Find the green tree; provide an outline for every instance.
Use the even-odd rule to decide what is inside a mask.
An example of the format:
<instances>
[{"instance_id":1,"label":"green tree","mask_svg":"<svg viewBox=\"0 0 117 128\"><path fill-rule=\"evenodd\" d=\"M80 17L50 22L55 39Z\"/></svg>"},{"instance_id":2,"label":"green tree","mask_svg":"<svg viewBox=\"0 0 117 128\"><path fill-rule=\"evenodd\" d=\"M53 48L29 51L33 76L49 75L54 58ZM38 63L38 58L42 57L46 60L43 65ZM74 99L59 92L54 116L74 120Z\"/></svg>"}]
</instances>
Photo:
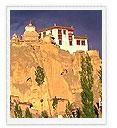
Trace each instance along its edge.
<instances>
[{"instance_id":1,"label":"green tree","mask_svg":"<svg viewBox=\"0 0 117 128\"><path fill-rule=\"evenodd\" d=\"M65 111L67 119L68 118L73 118L73 113L72 115L73 109L73 104L68 101L68 103L66 105L66 110Z\"/></svg>"},{"instance_id":2,"label":"green tree","mask_svg":"<svg viewBox=\"0 0 117 128\"><path fill-rule=\"evenodd\" d=\"M98 72L99 82L102 86L102 67L100 65L100 70Z\"/></svg>"},{"instance_id":3,"label":"green tree","mask_svg":"<svg viewBox=\"0 0 117 128\"><path fill-rule=\"evenodd\" d=\"M103 88L102 87L102 67L100 65L100 70L98 71L99 83L99 87ZM102 99L102 90L99 90L99 94L101 99Z\"/></svg>"},{"instance_id":4,"label":"green tree","mask_svg":"<svg viewBox=\"0 0 117 128\"><path fill-rule=\"evenodd\" d=\"M48 115L46 110L45 110L41 112L41 117L44 118L48 118Z\"/></svg>"},{"instance_id":5,"label":"green tree","mask_svg":"<svg viewBox=\"0 0 117 128\"><path fill-rule=\"evenodd\" d=\"M87 56L85 57L82 56L81 59L81 69L82 69L80 73L81 86L82 86L83 91L81 93L82 101L83 105L82 112L83 115L81 116L84 118L95 118L96 116L94 110L93 99L93 95L92 88L94 83L93 80L93 73L92 75L93 68L91 64L91 59L89 55L87 53Z\"/></svg>"},{"instance_id":6,"label":"green tree","mask_svg":"<svg viewBox=\"0 0 117 128\"><path fill-rule=\"evenodd\" d=\"M14 113L16 118L23 118L22 113L22 111L19 105L16 103Z\"/></svg>"},{"instance_id":7,"label":"green tree","mask_svg":"<svg viewBox=\"0 0 117 128\"><path fill-rule=\"evenodd\" d=\"M99 112L99 116L102 117L102 67L100 65L100 70L98 71L99 83L99 99L100 97L99 106L100 104L99 108L100 106Z\"/></svg>"},{"instance_id":8,"label":"green tree","mask_svg":"<svg viewBox=\"0 0 117 128\"><path fill-rule=\"evenodd\" d=\"M56 95L53 99L53 101L52 105L54 110L56 110L58 102L58 98L56 98Z\"/></svg>"},{"instance_id":9,"label":"green tree","mask_svg":"<svg viewBox=\"0 0 117 128\"><path fill-rule=\"evenodd\" d=\"M30 113L30 111L28 107L27 106L25 113L25 118L32 118L32 113Z\"/></svg>"},{"instance_id":10,"label":"green tree","mask_svg":"<svg viewBox=\"0 0 117 128\"><path fill-rule=\"evenodd\" d=\"M43 84L45 76L44 73L44 69L42 67L38 66L37 67L37 68L35 72L35 76L36 76L35 80L38 84L39 87L42 83Z\"/></svg>"}]
</instances>

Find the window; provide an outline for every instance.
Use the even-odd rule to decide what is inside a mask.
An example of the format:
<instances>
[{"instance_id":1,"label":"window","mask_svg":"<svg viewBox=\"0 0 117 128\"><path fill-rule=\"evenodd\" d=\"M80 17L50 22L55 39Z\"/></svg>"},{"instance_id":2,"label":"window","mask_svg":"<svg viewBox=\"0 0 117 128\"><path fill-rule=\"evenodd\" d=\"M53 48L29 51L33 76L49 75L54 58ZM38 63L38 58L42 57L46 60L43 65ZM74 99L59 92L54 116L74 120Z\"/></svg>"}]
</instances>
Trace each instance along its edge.
<instances>
[{"instance_id":1,"label":"window","mask_svg":"<svg viewBox=\"0 0 117 128\"><path fill-rule=\"evenodd\" d=\"M72 45L72 41L69 41L69 44Z\"/></svg>"},{"instance_id":2,"label":"window","mask_svg":"<svg viewBox=\"0 0 117 128\"><path fill-rule=\"evenodd\" d=\"M68 30L68 33L72 35L73 35L73 30Z\"/></svg>"},{"instance_id":3,"label":"window","mask_svg":"<svg viewBox=\"0 0 117 128\"><path fill-rule=\"evenodd\" d=\"M63 33L66 34L66 30L63 30Z\"/></svg>"},{"instance_id":4,"label":"window","mask_svg":"<svg viewBox=\"0 0 117 128\"><path fill-rule=\"evenodd\" d=\"M82 45L85 45L85 41L86 40L82 41Z\"/></svg>"},{"instance_id":5,"label":"window","mask_svg":"<svg viewBox=\"0 0 117 128\"><path fill-rule=\"evenodd\" d=\"M46 36L46 32L44 30L43 35L44 38Z\"/></svg>"},{"instance_id":6,"label":"window","mask_svg":"<svg viewBox=\"0 0 117 128\"><path fill-rule=\"evenodd\" d=\"M72 40L72 36L69 36L69 40Z\"/></svg>"},{"instance_id":7,"label":"window","mask_svg":"<svg viewBox=\"0 0 117 128\"><path fill-rule=\"evenodd\" d=\"M59 45L62 45L62 35L58 35Z\"/></svg>"},{"instance_id":8,"label":"window","mask_svg":"<svg viewBox=\"0 0 117 128\"><path fill-rule=\"evenodd\" d=\"M58 35L58 39L61 39L62 41L62 35Z\"/></svg>"},{"instance_id":9,"label":"window","mask_svg":"<svg viewBox=\"0 0 117 128\"><path fill-rule=\"evenodd\" d=\"M80 40L77 40L77 45L80 45Z\"/></svg>"},{"instance_id":10,"label":"window","mask_svg":"<svg viewBox=\"0 0 117 128\"><path fill-rule=\"evenodd\" d=\"M59 35L62 34L60 29L59 31L58 29L58 33Z\"/></svg>"},{"instance_id":11,"label":"window","mask_svg":"<svg viewBox=\"0 0 117 128\"><path fill-rule=\"evenodd\" d=\"M62 40L59 40L59 45L62 45Z\"/></svg>"}]
</instances>

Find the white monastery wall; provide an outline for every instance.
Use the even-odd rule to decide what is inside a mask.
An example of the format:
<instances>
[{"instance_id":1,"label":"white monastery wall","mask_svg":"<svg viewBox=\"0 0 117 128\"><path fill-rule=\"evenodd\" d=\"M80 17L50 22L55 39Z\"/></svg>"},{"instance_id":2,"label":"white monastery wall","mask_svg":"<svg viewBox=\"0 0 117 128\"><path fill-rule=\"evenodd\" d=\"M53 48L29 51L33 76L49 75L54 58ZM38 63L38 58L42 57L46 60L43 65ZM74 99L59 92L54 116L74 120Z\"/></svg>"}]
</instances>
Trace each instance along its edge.
<instances>
[{"instance_id":1,"label":"white monastery wall","mask_svg":"<svg viewBox=\"0 0 117 128\"><path fill-rule=\"evenodd\" d=\"M68 50L70 53L71 54L74 52L78 51L76 50L81 50L86 52L88 49L88 45L87 38L81 37L75 37L73 33L74 31L75 30L71 27L66 27L57 26L49 28L48 28L44 30L40 31L40 35L41 33L40 38L42 38L51 33L54 38L55 38L54 41L57 45L59 45L61 49L66 50ZM26 41L31 41L29 42L33 41L38 40L39 34L38 36L39 32L38 34L36 31L35 25L34 27L31 23L25 27L25 31L22 37L22 39ZM15 33L12 37L12 43L14 40L18 40L18 37ZM76 41L79 40L80 40L80 45L79 42ZM84 42L82 44L82 41L86 41Z\"/></svg>"}]
</instances>

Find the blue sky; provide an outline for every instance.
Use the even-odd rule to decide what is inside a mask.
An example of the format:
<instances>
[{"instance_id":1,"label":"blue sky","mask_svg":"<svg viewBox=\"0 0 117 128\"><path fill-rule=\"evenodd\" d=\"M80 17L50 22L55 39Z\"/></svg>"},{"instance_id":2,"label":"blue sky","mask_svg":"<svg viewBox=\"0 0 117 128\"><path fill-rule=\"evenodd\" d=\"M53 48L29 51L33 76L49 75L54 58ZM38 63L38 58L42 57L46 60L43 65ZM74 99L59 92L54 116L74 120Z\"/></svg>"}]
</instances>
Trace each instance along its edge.
<instances>
[{"instance_id":1,"label":"blue sky","mask_svg":"<svg viewBox=\"0 0 117 128\"><path fill-rule=\"evenodd\" d=\"M100 10L11 10L10 13L10 37L14 32L20 36L24 32L24 28L30 21L30 19L35 26L36 26L36 30L42 29L53 26L53 24L56 24L62 26L73 26L74 28L74 32L75 36L87 36L88 38L89 45L89 49L95 49L100 51L100 58L102 55L102 11Z\"/></svg>"}]
</instances>

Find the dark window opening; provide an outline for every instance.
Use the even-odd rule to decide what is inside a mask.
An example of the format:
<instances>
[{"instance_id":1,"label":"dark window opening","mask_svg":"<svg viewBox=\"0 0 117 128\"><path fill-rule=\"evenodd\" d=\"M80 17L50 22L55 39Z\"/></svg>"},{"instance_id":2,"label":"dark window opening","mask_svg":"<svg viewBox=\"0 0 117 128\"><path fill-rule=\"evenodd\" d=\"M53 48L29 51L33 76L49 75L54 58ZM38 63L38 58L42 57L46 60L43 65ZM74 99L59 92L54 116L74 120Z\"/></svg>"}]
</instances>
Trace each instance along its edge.
<instances>
[{"instance_id":1,"label":"dark window opening","mask_svg":"<svg viewBox=\"0 0 117 128\"><path fill-rule=\"evenodd\" d=\"M85 41L82 41L82 45L85 45Z\"/></svg>"},{"instance_id":2,"label":"dark window opening","mask_svg":"<svg viewBox=\"0 0 117 128\"><path fill-rule=\"evenodd\" d=\"M46 35L46 32L43 32L43 37L47 36Z\"/></svg>"},{"instance_id":3,"label":"dark window opening","mask_svg":"<svg viewBox=\"0 0 117 128\"><path fill-rule=\"evenodd\" d=\"M80 40L77 40L77 45L80 45Z\"/></svg>"},{"instance_id":4,"label":"dark window opening","mask_svg":"<svg viewBox=\"0 0 117 128\"><path fill-rule=\"evenodd\" d=\"M69 41L69 44L72 45L72 41Z\"/></svg>"},{"instance_id":5,"label":"dark window opening","mask_svg":"<svg viewBox=\"0 0 117 128\"><path fill-rule=\"evenodd\" d=\"M59 45L62 45L62 40L59 40Z\"/></svg>"},{"instance_id":6,"label":"dark window opening","mask_svg":"<svg viewBox=\"0 0 117 128\"><path fill-rule=\"evenodd\" d=\"M69 40L72 40L72 36L69 36Z\"/></svg>"},{"instance_id":7,"label":"dark window opening","mask_svg":"<svg viewBox=\"0 0 117 128\"><path fill-rule=\"evenodd\" d=\"M58 33L59 35L62 34L60 29L59 31L58 29Z\"/></svg>"},{"instance_id":8,"label":"dark window opening","mask_svg":"<svg viewBox=\"0 0 117 128\"><path fill-rule=\"evenodd\" d=\"M63 30L63 33L66 34L66 30Z\"/></svg>"},{"instance_id":9,"label":"dark window opening","mask_svg":"<svg viewBox=\"0 0 117 128\"><path fill-rule=\"evenodd\" d=\"M62 35L58 35L58 39L61 39L62 41Z\"/></svg>"}]
</instances>

